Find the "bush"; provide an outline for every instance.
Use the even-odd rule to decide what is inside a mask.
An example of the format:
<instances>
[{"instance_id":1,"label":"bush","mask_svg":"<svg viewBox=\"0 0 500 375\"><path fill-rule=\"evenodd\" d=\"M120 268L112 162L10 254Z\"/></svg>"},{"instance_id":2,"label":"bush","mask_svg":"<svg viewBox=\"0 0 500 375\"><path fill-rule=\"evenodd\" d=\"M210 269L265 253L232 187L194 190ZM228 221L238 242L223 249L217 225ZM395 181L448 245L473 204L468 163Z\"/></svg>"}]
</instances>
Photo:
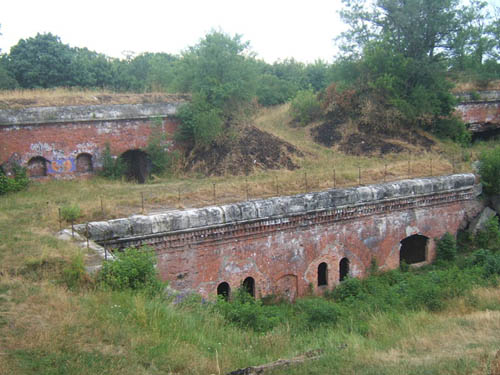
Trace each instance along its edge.
<instances>
[{"instance_id":1,"label":"bush","mask_svg":"<svg viewBox=\"0 0 500 375\"><path fill-rule=\"evenodd\" d=\"M443 237L437 242L436 255L437 260L450 261L455 260L457 254L456 239L448 232L443 235Z\"/></svg>"},{"instance_id":2,"label":"bush","mask_svg":"<svg viewBox=\"0 0 500 375\"><path fill-rule=\"evenodd\" d=\"M495 251L500 249L500 228L498 219L496 216L492 216L487 222L484 230L480 231L476 234L475 241L478 247Z\"/></svg>"},{"instance_id":3,"label":"bush","mask_svg":"<svg viewBox=\"0 0 500 375\"><path fill-rule=\"evenodd\" d=\"M479 172L484 189L486 193L491 195L500 194L500 146L498 146L493 149L485 151L481 154L480 161Z\"/></svg>"},{"instance_id":4,"label":"bush","mask_svg":"<svg viewBox=\"0 0 500 375\"><path fill-rule=\"evenodd\" d=\"M140 249L128 248L121 252L117 252L115 260L104 261L98 279L101 283L109 287L114 290L123 290L127 289L138 290L144 290L153 294L160 293L164 285L159 279L155 265L156 263L156 256L154 250L148 247L144 247Z\"/></svg>"},{"instance_id":5,"label":"bush","mask_svg":"<svg viewBox=\"0 0 500 375\"><path fill-rule=\"evenodd\" d=\"M343 301L351 297L355 297L359 296L362 292L362 283L359 279L355 278L348 278L335 288L332 294L333 298L339 301Z\"/></svg>"},{"instance_id":6,"label":"bush","mask_svg":"<svg viewBox=\"0 0 500 375\"><path fill-rule=\"evenodd\" d=\"M301 125L306 125L311 122L320 117L321 113L321 107L318 99L316 95L312 90L304 90L298 92L293 100L292 100L290 108L290 112L294 120Z\"/></svg>"},{"instance_id":7,"label":"bush","mask_svg":"<svg viewBox=\"0 0 500 375\"><path fill-rule=\"evenodd\" d=\"M105 145L105 149L102 155L102 168L99 173L101 176L113 179L120 179L125 173L127 166L125 162L120 158L113 157L111 153L110 146L108 143Z\"/></svg>"},{"instance_id":8,"label":"bush","mask_svg":"<svg viewBox=\"0 0 500 375\"><path fill-rule=\"evenodd\" d=\"M80 207L76 204L72 204L70 205L66 205L61 208L61 218L67 222L70 223L75 223L73 222L83 215Z\"/></svg>"},{"instance_id":9,"label":"bush","mask_svg":"<svg viewBox=\"0 0 500 375\"><path fill-rule=\"evenodd\" d=\"M175 135L176 140L191 143L194 145L209 145L223 132L223 123L220 110L213 106L201 95L193 95L192 101L180 108L177 114L180 120L180 125Z\"/></svg>"},{"instance_id":10,"label":"bush","mask_svg":"<svg viewBox=\"0 0 500 375\"><path fill-rule=\"evenodd\" d=\"M86 271L84 261L84 256L80 253L73 257L68 265L63 269L62 278L67 287L72 290L77 289L86 283L88 283L90 280Z\"/></svg>"},{"instance_id":11,"label":"bush","mask_svg":"<svg viewBox=\"0 0 500 375\"><path fill-rule=\"evenodd\" d=\"M271 329L280 323L282 314L279 306L264 306L261 301L252 297L245 289L240 287L235 294L232 301L227 301L221 297L217 301L215 308L228 321L244 329L251 329L257 332L264 332Z\"/></svg>"},{"instance_id":12,"label":"bush","mask_svg":"<svg viewBox=\"0 0 500 375\"><path fill-rule=\"evenodd\" d=\"M464 146L468 146L471 141L471 133L467 129L465 123L459 119L455 117L451 117L447 118L442 118L436 119L433 125L433 132L437 135L442 138L448 138Z\"/></svg>"},{"instance_id":13,"label":"bush","mask_svg":"<svg viewBox=\"0 0 500 375\"><path fill-rule=\"evenodd\" d=\"M0 167L0 196L7 193L20 191L26 188L29 184L29 179L27 176L26 169L18 166L13 167L14 178L7 177Z\"/></svg>"},{"instance_id":14,"label":"bush","mask_svg":"<svg viewBox=\"0 0 500 375\"><path fill-rule=\"evenodd\" d=\"M320 326L329 325L335 325L341 315L341 310L339 305L322 298L303 298L296 301L295 308L304 324L305 328L312 329Z\"/></svg>"}]
</instances>

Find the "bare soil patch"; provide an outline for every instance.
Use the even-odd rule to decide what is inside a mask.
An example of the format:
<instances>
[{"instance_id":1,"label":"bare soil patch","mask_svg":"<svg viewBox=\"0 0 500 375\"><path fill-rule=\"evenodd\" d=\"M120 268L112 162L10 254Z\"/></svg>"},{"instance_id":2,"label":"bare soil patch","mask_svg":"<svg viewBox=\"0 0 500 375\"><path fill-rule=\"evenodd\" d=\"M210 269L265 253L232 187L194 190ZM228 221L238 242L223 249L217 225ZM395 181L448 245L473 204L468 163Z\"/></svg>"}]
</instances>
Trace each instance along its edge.
<instances>
[{"instance_id":1,"label":"bare soil patch","mask_svg":"<svg viewBox=\"0 0 500 375\"><path fill-rule=\"evenodd\" d=\"M349 155L362 156L360 155L375 156L380 156L392 153L399 153L408 151L415 148L430 151L435 142L426 136L414 130L398 131L381 130L365 124L356 124L356 131L348 131L346 123L341 123L333 121L328 121L311 129L311 135L315 142L327 147L333 147L338 146L339 150Z\"/></svg>"},{"instance_id":2,"label":"bare soil patch","mask_svg":"<svg viewBox=\"0 0 500 375\"><path fill-rule=\"evenodd\" d=\"M208 175L213 175L218 176L227 174L236 175L247 175L256 169L282 169L293 170L298 168L298 165L294 163L293 157L302 157L304 154L291 144L275 136L261 130L253 126L246 126L240 130L239 136L233 140L227 140L221 144L214 145L203 150L197 150L189 156L186 168L191 171L195 171Z\"/></svg>"}]
</instances>

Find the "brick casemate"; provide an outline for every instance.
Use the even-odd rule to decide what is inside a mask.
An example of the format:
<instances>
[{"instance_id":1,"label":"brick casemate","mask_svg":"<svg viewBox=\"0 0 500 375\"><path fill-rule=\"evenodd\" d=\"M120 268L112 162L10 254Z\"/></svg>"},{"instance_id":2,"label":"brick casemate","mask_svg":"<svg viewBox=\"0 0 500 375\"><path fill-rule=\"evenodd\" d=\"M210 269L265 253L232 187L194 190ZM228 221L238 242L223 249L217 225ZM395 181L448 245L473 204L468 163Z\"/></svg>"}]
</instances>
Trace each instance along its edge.
<instances>
[{"instance_id":1,"label":"brick casemate","mask_svg":"<svg viewBox=\"0 0 500 375\"><path fill-rule=\"evenodd\" d=\"M250 279L255 296L275 294L291 299L305 294L311 289L319 293L338 284L344 276L364 277L374 259L382 270L396 269L402 260L419 264L429 263L435 256L435 239L449 232L454 234L479 212L483 205L476 199L478 192L473 175L454 175L424 179L407 180L384 184L283 197L251 201L228 205L150 215L140 215L103 222L88 223L89 237L102 245L112 248L150 246L154 248L158 257L158 266L162 279L168 280L173 288L181 290L193 290L206 297L216 294L225 283L233 290ZM414 245L409 247L409 254L402 255L404 245L402 240L414 240ZM77 230L86 235L86 227L80 226Z\"/></svg>"}]
</instances>

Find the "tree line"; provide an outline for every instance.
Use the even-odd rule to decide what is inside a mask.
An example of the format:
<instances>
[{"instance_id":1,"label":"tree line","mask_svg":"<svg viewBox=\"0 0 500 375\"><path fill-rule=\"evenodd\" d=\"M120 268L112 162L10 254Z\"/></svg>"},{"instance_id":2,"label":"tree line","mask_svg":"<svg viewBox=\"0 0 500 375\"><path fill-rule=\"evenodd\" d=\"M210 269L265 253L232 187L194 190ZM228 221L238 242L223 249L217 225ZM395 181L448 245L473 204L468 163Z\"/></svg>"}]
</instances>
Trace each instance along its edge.
<instances>
[{"instance_id":1,"label":"tree line","mask_svg":"<svg viewBox=\"0 0 500 375\"><path fill-rule=\"evenodd\" d=\"M464 142L464 130L452 116L455 100L451 92L454 83L462 80L475 82L478 87L484 87L492 80L500 78L500 19L484 0L470 0L465 4L458 0L342 0L341 17L349 28L334 41L341 51L332 64L319 60L307 65L290 58L270 64L257 58L240 35L229 35L221 31L213 31L178 55L163 53L145 53L120 59L64 44L58 36L48 33L21 40L0 58L0 88L45 88L58 87L105 88L118 91L145 91L190 92L194 100L180 113L183 125L178 138L197 144L209 144L219 137L241 111L256 101L263 106L281 104L296 98L305 102L315 114L332 118L346 116L357 117L376 128L382 121L387 126L418 126ZM308 121L312 116L301 116Z\"/></svg>"}]
</instances>

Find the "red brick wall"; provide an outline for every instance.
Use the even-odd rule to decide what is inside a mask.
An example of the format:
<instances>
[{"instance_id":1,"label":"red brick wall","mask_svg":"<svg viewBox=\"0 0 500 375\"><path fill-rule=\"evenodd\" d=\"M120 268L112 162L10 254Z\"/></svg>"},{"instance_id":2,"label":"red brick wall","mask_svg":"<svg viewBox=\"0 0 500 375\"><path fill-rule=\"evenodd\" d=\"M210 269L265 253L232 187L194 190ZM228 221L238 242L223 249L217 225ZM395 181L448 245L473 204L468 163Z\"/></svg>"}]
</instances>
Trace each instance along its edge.
<instances>
[{"instance_id":1,"label":"red brick wall","mask_svg":"<svg viewBox=\"0 0 500 375\"><path fill-rule=\"evenodd\" d=\"M233 292L248 277L254 277L257 297L274 293L284 295L290 298L306 294L312 286L316 293L320 293L323 289L334 287L339 281L339 261L345 257L349 259L351 276L362 277L366 275L373 257L384 271L399 267L400 241L416 233L429 238L426 257L427 263L435 257L435 238L439 238L447 232L455 233L467 218L475 216L481 207L476 200L457 202L417 209L397 211L382 215L374 215L331 223L315 224L287 229L285 223L281 229L266 233L265 228L252 234L243 235L236 233L232 240L206 241L202 239L197 243L173 248L167 243L156 245L158 254L160 275L165 280L169 280L172 287L181 290L194 290L206 297L215 294L220 283L228 282ZM317 275L318 265L324 261L328 266L328 286L317 288Z\"/></svg>"},{"instance_id":2,"label":"red brick wall","mask_svg":"<svg viewBox=\"0 0 500 375\"><path fill-rule=\"evenodd\" d=\"M9 161L14 161L26 166L31 158L40 156L48 160L47 173L56 178L76 174L76 159L79 154L86 153L92 155L93 168L100 168L100 159L106 143L109 143L113 154L118 155L128 150L146 147L153 127L159 128L148 120L114 120L110 121L94 121L70 123L53 123L33 125L20 125L0 126L0 165ZM167 133L167 139L171 139L178 123L171 119L164 119L159 129Z\"/></svg>"}]
</instances>

